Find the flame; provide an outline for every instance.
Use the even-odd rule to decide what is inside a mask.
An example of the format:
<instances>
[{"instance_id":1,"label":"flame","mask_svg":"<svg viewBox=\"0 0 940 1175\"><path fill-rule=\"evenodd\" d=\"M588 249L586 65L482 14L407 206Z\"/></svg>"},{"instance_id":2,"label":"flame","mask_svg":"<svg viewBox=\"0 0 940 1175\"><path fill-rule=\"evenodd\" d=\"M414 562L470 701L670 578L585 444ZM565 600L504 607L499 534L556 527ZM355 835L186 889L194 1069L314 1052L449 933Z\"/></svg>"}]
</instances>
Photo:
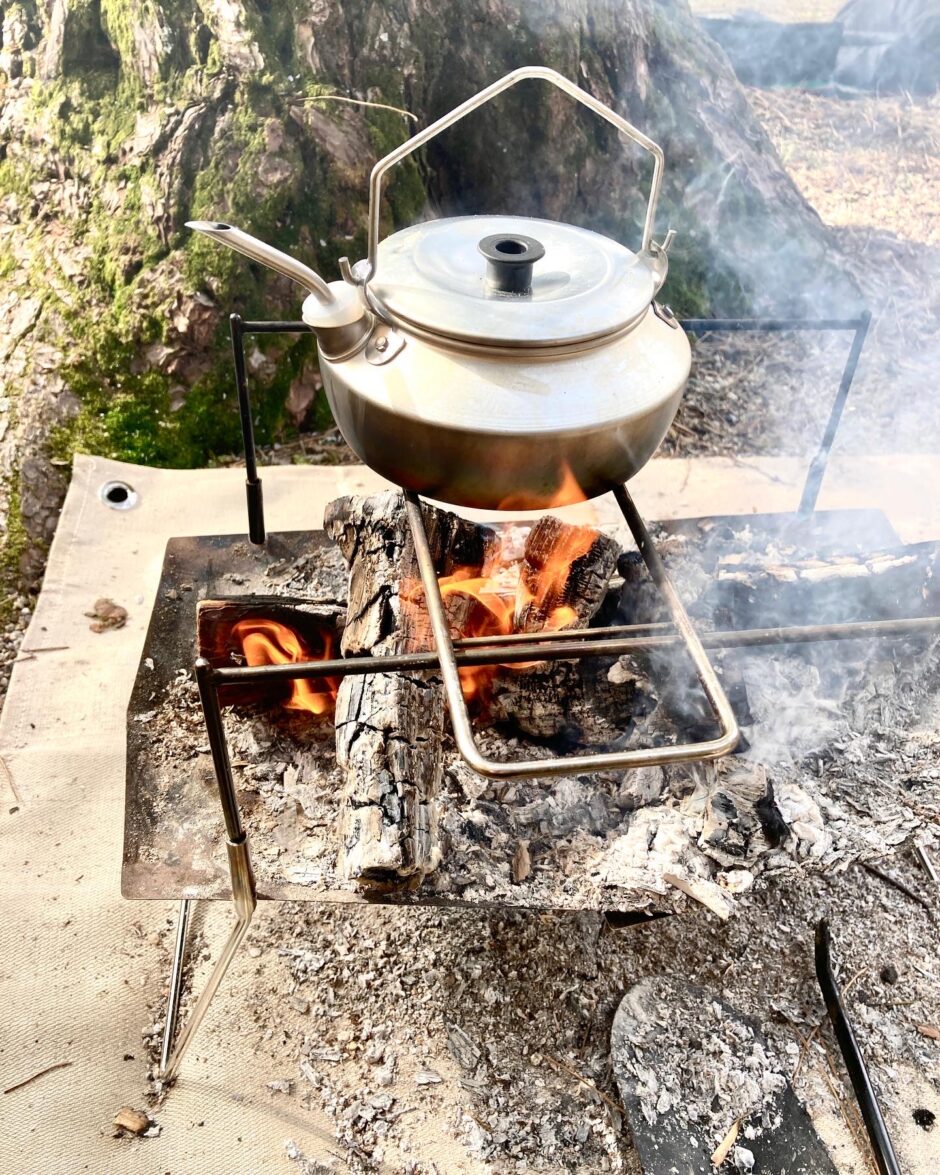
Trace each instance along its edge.
<instances>
[{"instance_id":1,"label":"flame","mask_svg":"<svg viewBox=\"0 0 940 1175\"><path fill-rule=\"evenodd\" d=\"M329 660L332 656L334 634L326 627L322 633L323 648L319 654L313 653L292 629L274 620L259 618L240 620L232 626L232 636L239 642L248 665L253 666L294 663L316 660ZM291 682L291 697L284 703L285 708L320 715L332 712L338 687L336 678L296 679Z\"/></svg>"},{"instance_id":2,"label":"flame","mask_svg":"<svg viewBox=\"0 0 940 1175\"><path fill-rule=\"evenodd\" d=\"M515 493L508 496L499 503L498 510L517 510L524 511L557 508L583 502L588 500L567 461L562 460L559 468L556 488L551 493L544 495L535 495L524 492Z\"/></svg>"},{"instance_id":3,"label":"flame","mask_svg":"<svg viewBox=\"0 0 940 1175\"><path fill-rule=\"evenodd\" d=\"M556 631L575 625L578 620L577 612L563 600L573 564L588 552L594 540L594 531L588 527L570 527L552 548L544 565L538 568L527 562L522 565L514 591L510 591L502 580L494 575L480 577L470 568L464 567L438 581L443 601L451 619L452 634L455 638L508 635L520 631ZM485 702L499 666L466 666L459 669L464 697L469 702ZM531 667L539 662L514 663L510 668L520 670ZM462 605L456 600L460 596L466 597Z\"/></svg>"}]
</instances>

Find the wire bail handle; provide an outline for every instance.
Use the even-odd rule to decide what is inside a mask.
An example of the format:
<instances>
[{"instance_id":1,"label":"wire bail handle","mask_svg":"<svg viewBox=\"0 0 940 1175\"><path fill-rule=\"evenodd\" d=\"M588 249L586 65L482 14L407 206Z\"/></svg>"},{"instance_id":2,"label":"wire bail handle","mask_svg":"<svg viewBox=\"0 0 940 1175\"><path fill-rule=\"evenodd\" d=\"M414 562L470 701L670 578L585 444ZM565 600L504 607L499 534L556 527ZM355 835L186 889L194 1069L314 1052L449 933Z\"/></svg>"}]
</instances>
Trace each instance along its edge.
<instances>
[{"instance_id":1,"label":"wire bail handle","mask_svg":"<svg viewBox=\"0 0 940 1175\"><path fill-rule=\"evenodd\" d=\"M617 113L553 69L540 66L527 66L510 72L449 112L378 161L371 171L367 259L354 267L356 284L366 285L376 276L380 230L380 211L383 181L388 171L432 139L498 95L525 79L539 79L549 82L611 124L653 156L654 164L642 236L641 252L654 254L668 248L667 243L660 247L652 239L656 209L660 194L665 157L660 146Z\"/></svg>"}]
</instances>

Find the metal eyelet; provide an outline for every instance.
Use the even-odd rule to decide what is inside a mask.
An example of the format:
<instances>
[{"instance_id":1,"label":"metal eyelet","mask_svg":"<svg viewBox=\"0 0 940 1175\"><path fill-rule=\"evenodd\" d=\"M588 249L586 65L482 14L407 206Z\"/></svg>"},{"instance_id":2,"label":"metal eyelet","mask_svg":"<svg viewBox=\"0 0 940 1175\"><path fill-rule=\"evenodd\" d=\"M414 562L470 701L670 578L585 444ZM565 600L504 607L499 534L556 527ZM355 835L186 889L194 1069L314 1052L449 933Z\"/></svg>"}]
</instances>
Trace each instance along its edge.
<instances>
[{"instance_id":1,"label":"metal eyelet","mask_svg":"<svg viewBox=\"0 0 940 1175\"><path fill-rule=\"evenodd\" d=\"M115 510L122 511L133 509L139 502L139 495L129 484L119 480L112 480L104 483L99 490L99 498L107 507Z\"/></svg>"}]
</instances>

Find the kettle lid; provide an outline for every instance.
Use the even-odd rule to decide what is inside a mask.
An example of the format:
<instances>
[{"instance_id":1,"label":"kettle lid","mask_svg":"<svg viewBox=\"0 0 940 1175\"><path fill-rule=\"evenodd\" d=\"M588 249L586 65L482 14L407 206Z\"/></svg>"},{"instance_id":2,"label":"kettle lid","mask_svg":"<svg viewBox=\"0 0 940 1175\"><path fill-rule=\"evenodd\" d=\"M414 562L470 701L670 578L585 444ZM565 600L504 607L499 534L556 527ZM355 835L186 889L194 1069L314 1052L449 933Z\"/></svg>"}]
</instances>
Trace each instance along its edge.
<instances>
[{"instance_id":1,"label":"kettle lid","mask_svg":"<svg viewBox=\"0 0 940 1175\"><path fill-rule=\"evenodd\" d=\"M368 286L370 298L378 312L411 327L444 337L484 346L531 348L573 345L619 333L637 322L648 308L658 286L649 258L595 232L564 223L525 217L487 215L447 218L424 223L396 232L379 243L377 276Z\"/></svg>"}]
</instances>

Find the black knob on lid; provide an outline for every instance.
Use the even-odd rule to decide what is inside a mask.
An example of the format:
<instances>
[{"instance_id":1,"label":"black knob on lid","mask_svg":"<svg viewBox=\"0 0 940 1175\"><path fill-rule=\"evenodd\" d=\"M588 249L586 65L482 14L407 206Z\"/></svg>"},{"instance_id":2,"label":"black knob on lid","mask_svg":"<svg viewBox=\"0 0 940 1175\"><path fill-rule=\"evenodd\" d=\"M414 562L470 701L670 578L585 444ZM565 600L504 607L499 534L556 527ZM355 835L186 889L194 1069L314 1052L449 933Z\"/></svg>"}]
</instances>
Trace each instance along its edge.
<instances>
[{"instance_id":1,"label":"black knob on lid","mask_svg":"<svg viewBox=\"0 0 940 1175\"><path fill-rule=\"evenodd\" d=\"M544 246L536 239L524 234L491 234L480 241L478 247L487 261L487 285L492 290L505 293L520 294L531 294L533 264L545 256Z\"/></svg>"}]
</instances>

